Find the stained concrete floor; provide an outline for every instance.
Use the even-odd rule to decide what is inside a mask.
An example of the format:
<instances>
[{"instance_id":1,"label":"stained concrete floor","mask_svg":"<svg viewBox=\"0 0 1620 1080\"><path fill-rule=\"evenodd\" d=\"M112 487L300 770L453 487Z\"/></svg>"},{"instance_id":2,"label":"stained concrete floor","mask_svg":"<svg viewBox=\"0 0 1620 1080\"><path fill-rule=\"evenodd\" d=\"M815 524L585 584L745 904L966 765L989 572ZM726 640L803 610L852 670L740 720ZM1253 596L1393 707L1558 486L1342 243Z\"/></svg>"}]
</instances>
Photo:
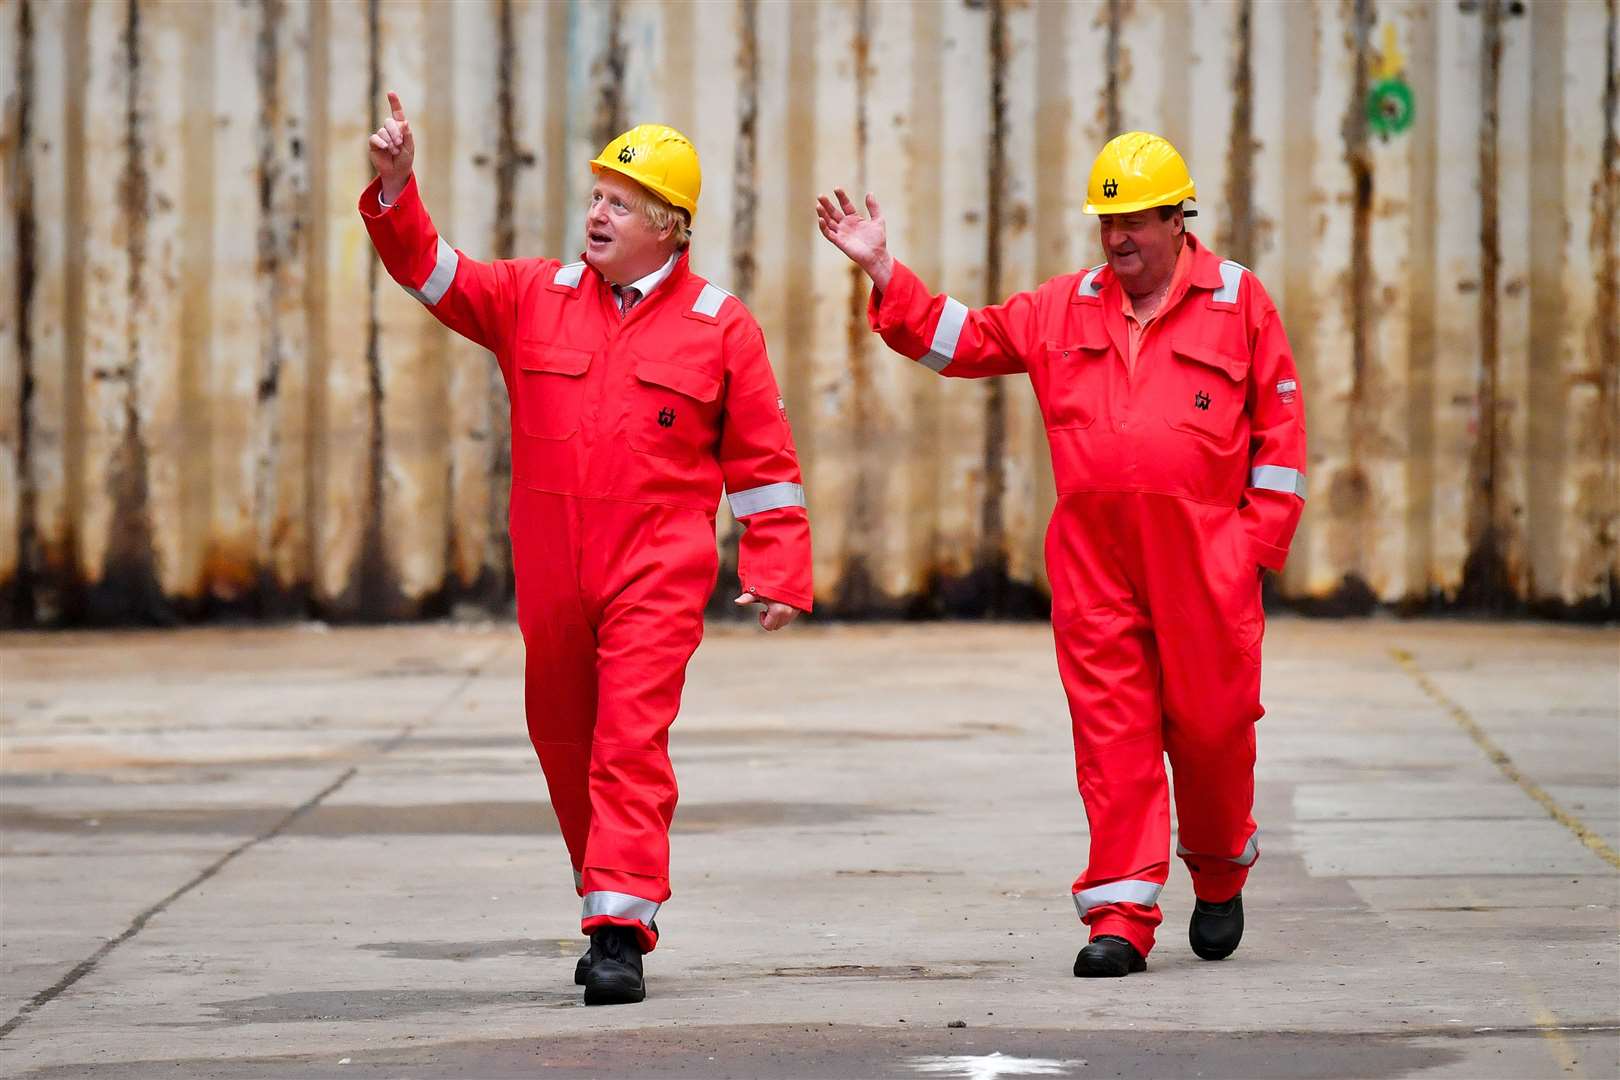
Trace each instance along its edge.
<instances>
[{"instance_id":1,"label":"stained concrete floor","mask_svg":"<svg viewBox=\"0 0 1620 1080\"><path fill-rule=\"evenodd\" d=\"M1076 981L1069 970L1083 936L1067 894L1087 845L1048 630L1027 624L800 627L772 638L743 627L714 628L694 664L672 746L683 791L674 842L676 896L659 917L664 943L648 961L651 996L642 1006L586 1010L571 982L579 902L520 716L522 646L509 626L318 627L0 636L0 1068L4 1077L1013 1076L1612 1077L1620 1074L1620 719L1620 636L1611 628L1277 618L1269 632L1258 807L1264 855L1246 894L1250 933L1231 961L1200 963L1184 944L1191 889L1177 866L1162 901L1167 920L1148 972L1122 981Z\"/></svg>"}]
</instances>

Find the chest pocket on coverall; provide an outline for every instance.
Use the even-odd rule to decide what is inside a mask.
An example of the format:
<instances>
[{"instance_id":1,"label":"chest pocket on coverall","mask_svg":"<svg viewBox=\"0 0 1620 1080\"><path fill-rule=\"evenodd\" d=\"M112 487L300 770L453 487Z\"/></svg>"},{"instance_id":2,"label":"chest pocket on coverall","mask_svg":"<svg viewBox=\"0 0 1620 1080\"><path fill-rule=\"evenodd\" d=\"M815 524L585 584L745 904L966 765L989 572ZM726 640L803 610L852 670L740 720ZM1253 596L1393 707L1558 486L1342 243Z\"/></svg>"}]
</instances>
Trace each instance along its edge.
<instances>
[{"instance_id":1,"label":"chest pocket on coverall","mask_svg":"<svg viewBox=\"0 0 1620 1080\"><path fill-rule=\"evenodd\" d=\"M1202 342L1175 342L1171 347L1174 359L1167 372L1171 380L1164 400L1165 418L1169 426L1223 442L1232 434L1244 408L1247 374L1250 362L1246 355L1236 355Z\"/></svg>"},{"instance_id":2,"label":"chest pocket on coverall","mask_svg":"<svg viewBox=\"0 0 1620 1080\"><path fill-rule=\"evenodd\" d=\"M710 370L699 357L655 358L637 355L634 359L635 384L632 388L626 422L628 441L633 449L650 455L681 460L692 459L713 450L721 379L719 372Z\"/></svg>"},{"instance_id":3,"label":"chest pocket on coverall","mask_svg":"<svg viewBox=\"0 0 1620 1080\"><path fill-rule=\"evenodd\" d=\"M1107 362L1109 358L1109 342L1104 336L1095 340L1066 345L1047 342L1045 347L1048 387L1048 428L1052 430L1089 428L1103 409L1107 394Z\"/></svg>"},{"instance_id":4,"label":"chest pocket on coverall","mask_svg":"<svg viewBox=\"0 0 1620 1080\"><path fill-rule=\"evenodd\" d=\"M591 364L591 351L530 340L518 342L514 350L514 365L516 369L518 426L523 433L538 438L560 440L570 438L579 428L583 397L584 375Z\"/></svg>"}]
</instances>

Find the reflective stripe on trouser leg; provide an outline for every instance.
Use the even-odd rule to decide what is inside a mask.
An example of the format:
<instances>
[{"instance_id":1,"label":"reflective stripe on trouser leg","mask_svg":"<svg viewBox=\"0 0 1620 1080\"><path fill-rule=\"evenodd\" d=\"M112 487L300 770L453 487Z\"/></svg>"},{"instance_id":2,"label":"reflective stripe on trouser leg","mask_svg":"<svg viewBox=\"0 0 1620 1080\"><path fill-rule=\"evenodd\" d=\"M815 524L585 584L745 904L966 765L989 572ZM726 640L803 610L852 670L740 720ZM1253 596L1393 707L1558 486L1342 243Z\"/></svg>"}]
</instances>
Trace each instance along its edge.
<instances>
[{"instance_id":1,"label":"reflective stripe on trouser leg","mask_svg":"<svg viewBox=\"0 0 1620 1080\"><path fill-rule=\"evenodd\" d=\"M1176 850L1177 856L1184 859L1191 858L1212 858L1232 863L1244 867L1252 866L1259 856L1257 833L1250 835L1242 850L1237 856L1229 857L1190 851L1178 840Z\"/></svg>"},{"instance_id":2,"label":"reflective stripe on trouser leg","mask_svg":"<svg viewBox=\"0 0 1620 1080\"><path fill-rule=\"evenodd\" d=\"M650 928L661 904L624 893L600 891L585 893L581 920L599 917L633 919Z\"/></svg>"},{"instance_id":3,"label":"reflective stripe on trouser leg","mask_svg":"<svg viewBox=\"0 0 1620 1080\"><path fill-rule=\"evenodd\" d=\"M1079 915L1083 917L1092 909L1116 903L1130 903L1150 908L1156 906L1162 888L1161 884L1144 880L1124 880L1090 888L1073 893L1073 899Z\"/></svg>"}]
</instances>

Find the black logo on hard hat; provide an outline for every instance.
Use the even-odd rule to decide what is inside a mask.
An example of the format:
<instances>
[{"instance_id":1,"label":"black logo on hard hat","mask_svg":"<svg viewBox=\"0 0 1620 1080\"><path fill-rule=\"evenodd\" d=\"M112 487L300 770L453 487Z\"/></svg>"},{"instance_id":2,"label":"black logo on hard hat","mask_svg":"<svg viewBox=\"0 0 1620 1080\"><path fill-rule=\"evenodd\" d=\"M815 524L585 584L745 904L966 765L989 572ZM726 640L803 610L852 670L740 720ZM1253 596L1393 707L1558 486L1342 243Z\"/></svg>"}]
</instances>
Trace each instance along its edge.
<instances>
[{"instance_id":1,"label":"black logo on hard hat","mask_svg":"<svg viewBox=\"0 0 1620 1080\"><path fill-rule=\"evenodd\" d=\"M633 161L635 156L635 151L633 147L627 144L619 152L617 156L620 163L629 163Z\"/></svg>"},{"instance_id":2,"label":"black logo on hard hat","mask_svg":"<svg viewBox=\"0 0 1620 1080\"><path fill-rule=\"evenodd\" d=\"M1206 392L1198 391L1195 397L1195 407L1206 412L1209 408L1212 400Z\"/></svg>"},{"instance_id":3,"label":"black logo on hard hat","mask_svg":"<svg viewBox=\"0 0 1620 1080\"><path fill-rule=\"evenodd\" d=\"M1116 197L1118 193L1119 187L1117 180L1113 179L1109 179L1104 182L1102 189L1105 196L1110 199Z\"/></svg>"},{"instance_id":4,"label":"black logo on hard hat","mask_svg":"<svg viewBox=\"0 0 1620 1080\"><path fill-rule=\"evenodd\" d=\"M672 408L666 407L660 410L657 420L659 425L664 428L669 428L673 425L675 418L675 413Z\"/></svg>"}]
</instances>

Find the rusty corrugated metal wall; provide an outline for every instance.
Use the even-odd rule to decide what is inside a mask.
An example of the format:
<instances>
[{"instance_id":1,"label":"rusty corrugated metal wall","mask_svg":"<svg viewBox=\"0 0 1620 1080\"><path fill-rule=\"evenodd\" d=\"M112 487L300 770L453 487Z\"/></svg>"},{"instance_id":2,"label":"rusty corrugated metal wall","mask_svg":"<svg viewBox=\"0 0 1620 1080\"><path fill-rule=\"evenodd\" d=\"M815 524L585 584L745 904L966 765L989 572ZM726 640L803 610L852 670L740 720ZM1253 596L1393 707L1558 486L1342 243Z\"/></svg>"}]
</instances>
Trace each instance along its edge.
<instances>
[{"instance_id":1,"label":"rusty corrugated metal wall","mask_svg":"<svg viewBox=\"0 0 1620 1080\"><path fill-rule=\"evenodd\" d=\"M1053 496L1043 433L1025 382L948 382L890 355L865 328L863 279L815 233L811 200L836 183L881 194L897 251L937 287L979 304L1098 259L1095 225L1078 210L1090 157L1118 129L1155 128L1182 147L1201 186L1199 235L1255 269L1279 303L1297 352L1310 411L1312 496L1280 594L1309 607L1460 606L1615 615L1620 484L1620 156L1617 152L1616 0L1238 0L659 2L0 0L5 290L0 323L0 623L183 618L222 612L392 618L442 611L458 600L500 606L510 590L504 527L507 437L503 387L484 353L444 331L379 271L353 205L369 174L363 143L392 87L412 110L424 194L446 236L478 257L577 252L588 157L621 126L658 118L693 134L707 171L694 263L746 299L765 326L807 467L821 600L838 613L1032 611L1042 607L1042 527ZM1393 79L1411 95L1411 126L1383 123L1366 101Z\"/></svg>"}]
</instances>

